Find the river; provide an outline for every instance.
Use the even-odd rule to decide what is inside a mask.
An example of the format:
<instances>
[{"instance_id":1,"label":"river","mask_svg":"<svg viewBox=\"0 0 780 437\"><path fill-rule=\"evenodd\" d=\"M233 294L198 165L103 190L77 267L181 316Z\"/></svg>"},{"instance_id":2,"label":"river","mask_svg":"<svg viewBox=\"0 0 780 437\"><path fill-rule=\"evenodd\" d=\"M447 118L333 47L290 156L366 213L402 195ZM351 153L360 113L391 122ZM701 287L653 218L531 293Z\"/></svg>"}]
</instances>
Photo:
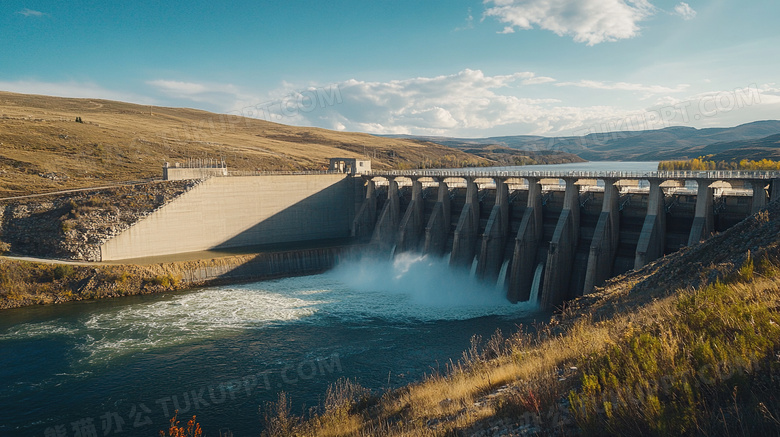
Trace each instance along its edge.
<instances>
[{"instance_id":1,"label":"river","mask_svg":"<svg viewBox=\"0 0 780 437\"><path fill-rule=\"evenodd\" d=\"M235 437L258 435L261 429L259 406L276 399L279 390L290 394L296 412L320 403L328 385L341 378L353 378L365 387L378 391L412 382L431 372L443 370L449 360L457 360L475 334L487 339L497 328L506 333L550 317L530 304L508 304L500 287L478 282L466 271L452 271L445 260L404 253L391 260L349 261L324 274L229 286L210 287L186 292L3 310L0 329L0 436L74 437L95 435L152 436L165 427L175 408L182 411L181 418L195 414L210 437L229 429ZM606 169L652 171L657 163L609 163ZM601 170L605 166L598 165L527 166L522 169Z\"/></svg>"},{"instance_id":2,"label":"river","mask_svg":"<svg viewBox=\"0 0 780 437\"><path fill-rule=\"evenodd\" d=\"M217 435L219 429L229 429L237 436L257 435L261 429L258 407L284 391L292 396L296 411L318 403L329 384L343 377L352 378L375 391L408 383L459 358L474 333L487 338L498 328L511 333L518 325L549 317L527 304L510 305L496 286L479 283L466 272L450 272L447 261L402 253L393 261L366 260L344 264L325 274L275 280L235 286L210 287L189 292L74 303L4 311L0 327L0 418L0 436L77 436L75 429L92 424L98 435L156 435L176 408L197 415L208 435Z\"/></svg>"}]
</instances>

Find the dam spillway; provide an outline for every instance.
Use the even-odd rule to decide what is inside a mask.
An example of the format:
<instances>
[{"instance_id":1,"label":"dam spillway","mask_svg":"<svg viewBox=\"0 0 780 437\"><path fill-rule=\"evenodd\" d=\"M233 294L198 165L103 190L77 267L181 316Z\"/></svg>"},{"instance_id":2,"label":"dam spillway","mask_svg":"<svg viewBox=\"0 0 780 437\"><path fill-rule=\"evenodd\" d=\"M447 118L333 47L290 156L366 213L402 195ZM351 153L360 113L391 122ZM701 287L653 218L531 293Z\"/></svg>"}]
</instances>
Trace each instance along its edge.
<instances>
[{"instance_id":1,"label":"dam spillway","mask_svg":"<svg viewBox=\"0 0 780 437\"><path fill-rule=\"evenodd\" d=\"M103 261L167 255L222 248L271 245L344 239L384 256L412 252L447 258L450 266L471 271L482 280L504 288L508 299L514 302L534 300L544 308L554 308L566 300L591 292L611 277L642 266L658 258L724 230L762 208L767 202L780 196L778 172L712 171L706 172L607 172L505 171L497 169L464 169L460 170L431 170L342 172L338 171L300 174L234 174L224 171L208 179L100 245Z\"/></svg>"},{"instance_id":2,"label":"dam spillway","mask_svg":"<svg viewBox=\"0 0 780 437\"><path fill-rule=\"evenodd\" d=\"M543 308L552 308L569 299L589 293L609 278L642 266L664 255L699 242L760 210L768 201L780 197L777 172L716 171L694 172L546 172L470 170L424 170L373 172L364 175L364 200L353 222L352 237L380 252L416 251L437 256L448 256L450 265L462 268L473 266L473 272L483 280L502 284L512 302L528 301L533 296Z\"/></svg>"}]
</instances>

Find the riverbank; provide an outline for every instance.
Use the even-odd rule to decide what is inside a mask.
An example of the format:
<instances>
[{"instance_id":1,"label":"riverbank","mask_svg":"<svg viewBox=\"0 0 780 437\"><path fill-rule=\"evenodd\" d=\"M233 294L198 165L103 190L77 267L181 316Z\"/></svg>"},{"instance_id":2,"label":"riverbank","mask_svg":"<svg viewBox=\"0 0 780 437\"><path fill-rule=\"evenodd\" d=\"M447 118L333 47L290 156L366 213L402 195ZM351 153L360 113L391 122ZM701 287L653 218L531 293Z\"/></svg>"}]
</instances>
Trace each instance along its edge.
<instances>
[{"instance_id":1,"label":"riverbank","mask_svg":"<svg viewBox=\"0 0 780 437\"><path fill-rule=\"evenodd\" d=\"M342 258L358 252L361 246L337 245L328 247L301 247L289 250L279 250L195 259L150 263L156 260L141 260L137 263L81 263L49 261L31 261L0 257L0 309L16 308L33 305L55 304L73 301L108 298L191 289L208 285L236 283L290 276L301 276L319 273L330 269Z\"/></svg>"}]
</instances>

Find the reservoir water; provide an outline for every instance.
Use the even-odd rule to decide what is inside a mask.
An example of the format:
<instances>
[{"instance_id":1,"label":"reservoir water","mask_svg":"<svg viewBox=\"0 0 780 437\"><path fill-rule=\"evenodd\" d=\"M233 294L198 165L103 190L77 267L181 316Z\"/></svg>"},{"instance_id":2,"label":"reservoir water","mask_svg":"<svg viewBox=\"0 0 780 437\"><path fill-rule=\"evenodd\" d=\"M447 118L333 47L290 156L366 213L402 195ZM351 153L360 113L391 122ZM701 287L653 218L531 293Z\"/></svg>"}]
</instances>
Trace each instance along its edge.
<instances>
[{"instance_id":1,"label":"reservoir water","mask_svg":"<svg viewBox=\"0 0 780 437\"><path fill-rule=\"evenodd\" d=\"M627 161L623 162L607 161L590 161L588 162L561 164L539 165L531 165L519 167L495 167L495 169L507 170L532 171L590 171L594 172L607 171L640 172L650 172L657 171L659 161Z\"/></svg>"},{"instance_id":2,"label":"reservoir water","mask_svg":"<svg viewBox=\"0 0 780 437\"><path fill-rule=\"evenodd\" d=\"M180 419L196 414L208 436L230 429L234 436L257 436L261 429L259 407L284 391L291 396L296 413L319 403L328 385L341 378L353 378L364 386L377 391L419 380L427 373L443 370L449 361L458 359L475 334L487 339L497 328L506 333L550 317L528 304L509 304L499 286L477 282L468 271L452 271L445 260L401 253L392 260L365 260L348 262L325 274L229 286L211 287L187 292L73 303L3 311L0 320L0 436L82 437L95 435L152 436L165 427L175 408L181 411ZM520 169L653 171L658 163L587 163L556 166L528 166Z\"/></svg>"}]
</instances>

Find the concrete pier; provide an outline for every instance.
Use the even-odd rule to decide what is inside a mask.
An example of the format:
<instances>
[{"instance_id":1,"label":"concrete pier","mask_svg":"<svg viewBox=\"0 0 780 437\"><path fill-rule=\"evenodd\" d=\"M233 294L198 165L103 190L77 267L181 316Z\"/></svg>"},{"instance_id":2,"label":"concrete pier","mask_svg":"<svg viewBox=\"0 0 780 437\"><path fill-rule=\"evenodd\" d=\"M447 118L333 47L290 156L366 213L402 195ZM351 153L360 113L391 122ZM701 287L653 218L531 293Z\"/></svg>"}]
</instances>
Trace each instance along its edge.
<instances>
[{"instance_id":1,"label":"concrete pier","mask_svg":"<svg viewBox=\"0 0 780 437\"><path fill-rule=\"evenodd\" d=\"M770 201L780 200L780 179L774 178L776 179L771 179L770 186L769 184L770 190Z\"/></svg>"},{"instance_id":2,"label":"concrete pier","mask_svg":"<svg viewBox=\"0 0 780 437\"><path fill-rule=\"evenodd\" d=\"M376 223L377 215L376 211L377 207L377 200L375 182L371 179L366 181L365 192L365 196L363 202L358 211L352 226L351 236L361 241L369 240L372 235Z\"/></svg>"},{"instance_id":3,"label":"concrete pier","mask_svg":"<svg viewBox=\"0 0 780 437\"><path fill-rule=\"evenodd\" d=\"M465 204L460 216L456 230L454 234L453 247L450 260L450 265L455 266L467 266L471 264L474 257L478 236L478 232L480 209L478 194L478 187L473 178L466 178L467 190Z\"/></svg>"},{"instance_id":4,"label":"concrete pier","mask_svg":"<svg viewBox=\"0 0 780 437\"><path fill-rule=\"evenodd\" d=\"M695 215L688 241L688 246L694 245L707 238L714 230L713 199L714 191L709 185L711 181L697 179L698 188L697 193Z\"/></svg>"},{"instance_id":5,"label":"concrete pier","mask_svg":"<svg viewBox=\"0 0 780 437\"><path fill-rule=\"evenodd\" d=\"M437 203L435 205L425 230L425 242L423 252L427 254L444 255L446 248L446 244L451 226L451 202L448 184L444 183L444 178L440 178L438 181Z\"/></svg>"},{"instance_id":6,"label":"concrete pier","mask_svg":"<svg viewBox=\"0 0 780 437\"><path fill-rule=\"evenodd\" d=\"M528 301L530 297L531 285L533 278L534 270L536 266L535 262L538 246L543 237L543 219L541 197L541 186L537 178L527 178L529 190L526 210L521 221L520 226L516 235L514 248L508 283L507 296L511 302Z\"/></svg>"},{"instance_id":7,"label":"concrete pier","mask_svg":"<svg viewBox=\"0 0 780 437\"><path fill-rule=\"evenodd\" d=\"M753 192L751 210L753 214L757 213L766 206L767 200L767 193L765 188L767 185L767 181L763 180L751 180L750 183L752 187Z\"/></svg>"},{"instance_id":8,"label":"concrete pier","mask_svg":"<svg viewBox=\"0 0 780 437\"><path fill-rule=\"evenodd\" d=\"M553 308L559 305L573 294L570 289L570 280L574 258L579 238L579 219L580 215L579 188L575 183L577 179L565 178L566 188L564 202L564 207L558 220L555 231L549 245L548 255L545 267L540 306L544 308Z\"/></svg>"},{"instance_id":9,"label":"concrete pier","mask_svg":"<svg viewBox=\"0 0 780 437\"><path fill-rule=\"evenodd\" d=\"M620 231L619 227L620 221L618 203L619 192L615 185L617 181L613 179L604 179L604 197L601 211L591 244L584 286L581 293L586 294L593 292L595 286L600 286L610 277L618 246Z\"/></svg>"},{"instance_id":10,"label":"concrete pier","mask_svg":"<svg viewBox=\"0 0 780 437\"><path fill-rule=\"evenodd\" d=\"M666 220L665 195L661 186L662 180L653 178L648 180L650 184L647 213L637 245L634 268L638 269L650 262L664 255L666 232Z\"/></svg>"},{"instance_id":11,"label":"concrete pier","mask_svg":"<svg viewBox=\"0 0 780 437\"><path fill-rule=\"evenodd\" d=\"M400 200L398 190L398 184L395 178L388 178L388 183L387 200L379 217L371 239L371 245L380 250L389 250L395 243L400 221Z\"/></svg>"},{"instance_id":12,"label":"concrete pier","mask_svg":"<svg viewBox=\"0 0 780 437\"><path fill-rule=\"evenodd\" d=\"M502 265L509 228L509 193L505 178L495 178L496 188L496 199L493 207L483 235L478 259L477 270L477 276L483 279L493 282L497 280Z\"/></svg>"},{"instance_id":13,"label":"concrete pier","mask_svg":"<svg viewBox=\"0 0 780 437\"><path fill-rule=\"evenodd\" d=\"M398 252L418 250L424 230L423 215L424 209L422 193L422 185L418 178L412 178L412 194L411 201L400 223L400 227L398 235L397 248Z\"/></svg>"}]
</instances>

